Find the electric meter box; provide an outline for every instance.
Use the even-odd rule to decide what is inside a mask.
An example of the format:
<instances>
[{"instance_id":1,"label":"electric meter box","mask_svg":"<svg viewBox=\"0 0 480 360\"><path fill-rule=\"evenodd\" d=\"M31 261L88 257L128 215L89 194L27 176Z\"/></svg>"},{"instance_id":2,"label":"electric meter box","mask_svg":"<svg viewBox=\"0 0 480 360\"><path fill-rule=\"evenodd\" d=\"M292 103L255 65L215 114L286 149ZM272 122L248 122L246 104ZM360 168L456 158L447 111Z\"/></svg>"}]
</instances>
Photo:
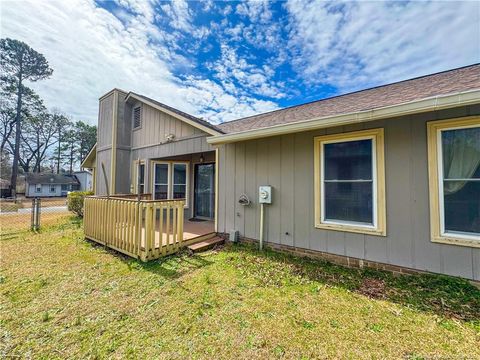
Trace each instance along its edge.
<instances>
[{"instance_id":1,"label":"electric meter box","mask_svg":"<svg viewBox=\"0 0 480 360\"><path fill-rule=\"evenodd\" d=\"M272 187L267 185L265 186L260 186L259 189L259 203L270 204L271 204L272 200Z\"/></svg>"}]
</instances>

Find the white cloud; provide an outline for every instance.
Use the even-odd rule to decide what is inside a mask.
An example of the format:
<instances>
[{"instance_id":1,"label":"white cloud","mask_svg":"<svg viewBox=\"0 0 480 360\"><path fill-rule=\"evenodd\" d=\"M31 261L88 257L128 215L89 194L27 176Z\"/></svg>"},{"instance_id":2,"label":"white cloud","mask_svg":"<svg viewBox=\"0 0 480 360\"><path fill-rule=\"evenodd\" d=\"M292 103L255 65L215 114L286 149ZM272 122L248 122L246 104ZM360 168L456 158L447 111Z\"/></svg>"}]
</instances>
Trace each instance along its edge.
<instances>
[{"instance_id":1,"label":"white cloud","mask_svg":"<svg viewBox=\"0 0 480 360\"><path fill-rule=\"evenodd\" d=\"M271 68L267 66L262 68L250 63L245 59L238 56L235 49L224 43L221 46L221 58L210 66L215 73L215 77L220 79L225 88L231 85L231 81L237 81L240 87L237 92L242 91L244 93L251 93L265 97L278 99L285 98L286 94L281 90L283 84L273 81L272 76L273 74Z\"/></svg>"},{"instance_id":2,"label":"white cloud","mask_svg":"<svg viewBox=\"0 0 480 360\"><path fill-rule=\"evenodd\" d=\"M117 12L118 18L113 14L95 6L93 1L72 1L65 2L38 2L2 2L1 37L9 37L24 41L36 50L44 54L54 71L50 79L30 84L44 99L48 107L60 108L75 119L96 123L99 97L114 87L141 93L195 115L211 116L217 122L248 115L260 108L271 109L277 106L273 103L260 103L250 98L236 99L215 82L195 78L183 84L172 72L172 65L188 67L191 60L182 57L175 52L175 34L164 32L152 23L155 16L154 3L130 0L118 0L117 3L125 7L127 11ZM191 25L180 18L189 12L186 2L177 1L169 5L177 20L176 27L186 29ZM207 112L203 107L209 100L219 108ZM199 36L208 36L207 32L200 30Z\"/></svg>"},{"instance_id":3,"label":"white cloud","mask_svg":"<svg viewBox=\"0 0 480 360\"><path fill-rule=\"evenodd\" d=\"M236 13L242 16L247 17L253 22L266 23L270 21L272 17L272 13L270 9L270 5L269 1L265 0L247 0L240 3L236 6Z\"/></svg>"},{"instance_id":4,"label":"white cloud","mask_svg":"<svg viewBox=\"0 0 480 360\"><path fill-rule=\"evenodd\" d=\"M302 78L307 82L332 84L343 91L361 88L370 85L395 81L457 67L480 61L480 2L342 2L308 2L297 0L291 0L285 5L290 15L290 41L291 61Z\"/></svg>"},{"instance_id":5,"label":"white cloud","mask_svg":"<svg viewBox=\"0 0 480 360\"><path fill-rule=\"evenodd\" d=\"M159 6L170 19L170 25L175 28L187 32L192 30L192 25L190 21L192 17L187 1L183 0L175 0ZM165 14L159 14L158 16L159 18Z\"/></svg>"}]
</instances>

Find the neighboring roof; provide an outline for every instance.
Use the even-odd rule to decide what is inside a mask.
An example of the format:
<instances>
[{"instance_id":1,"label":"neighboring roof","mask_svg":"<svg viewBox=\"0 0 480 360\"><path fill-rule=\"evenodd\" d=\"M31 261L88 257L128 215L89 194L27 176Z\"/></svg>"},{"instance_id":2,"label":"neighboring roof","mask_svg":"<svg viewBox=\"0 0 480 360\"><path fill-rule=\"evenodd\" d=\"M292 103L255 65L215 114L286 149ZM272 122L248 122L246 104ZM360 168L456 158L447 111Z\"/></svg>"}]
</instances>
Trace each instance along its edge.
<instances>
[{"instance_id":1,"label":"neighboring roof","mask_svg":"<svg viewBox=\"0 0 480 360\"><path fill-rule=\"evenodd\" d=\"M92 175L92 172L88 170L84 169L85 170L74 171L73 174L75 174L73 175L86 173Z\"/></svg>"},{"instance_id":2,"label":"neighboring roof","mask_svg":"<svg viewBox=\"0 0 480 360\"><path fill-rule=\"evenodd\" d=\"M97 143L95 143L87 155L82 161L80 166L83 168L93 168L97 165L95 164L96 160L96 153Z\"/></svg>"},{"instance_id":3,"label":"neighboring roof","mask_svg":"<svg viewBox=\"0 0 480 360\"><path fill-rule=\"evenodd\" d=\"M360 112L402 104L446 94L465 92L480 88L480 63L469 66L381 86L329 98L270 112L222 123L216 127L228 134L266 128L310 120Z\"/></svg>"},{"instance_id":4,"label":"neighboring roof","mask_svg":"<svg viewBox=\"0 0 480 360\"><path fill-rule=\"evenodd\" d=\"M178 118L179 116L181 120L185 121L191 125L201 129L205 131L205 130L212 135L223 134L224 132L216 126L204 120L174 108L150 98L133 92L127 94L126 101L129 97L133 97L140 101L154 106L162 109L170 113L172 113Z\"/></svg>"},{"instance_id":5,"label":"neighboring roof","mask_svg":"<svg viewBox=\"0 0 480 360\"><path fill-rule=\"evenodd\" d=\"M60 174L44 173L45 174L37 173L30 173L26 175L26 182L30 184L78 184L78 181L75 176L69 176Z\"/></svg>"}]
</instances>

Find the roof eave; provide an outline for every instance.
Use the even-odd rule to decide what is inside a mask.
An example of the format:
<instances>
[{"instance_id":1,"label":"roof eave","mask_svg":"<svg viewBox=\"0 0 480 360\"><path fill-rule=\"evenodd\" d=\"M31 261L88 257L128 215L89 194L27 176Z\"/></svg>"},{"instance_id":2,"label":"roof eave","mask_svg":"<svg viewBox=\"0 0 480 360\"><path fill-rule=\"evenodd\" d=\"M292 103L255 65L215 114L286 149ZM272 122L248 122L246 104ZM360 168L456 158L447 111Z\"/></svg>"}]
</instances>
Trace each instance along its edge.
<instances>
[{"instance_id":1,"label":"roof eave","mask_svg":"<svg viewBox=\"0 0 480 360\"><path fill-rule=\"evenodd\" d=\"M97 144L95 142L95 144L85 158L81 164L81 168L91 168L95 167L95 163L96 153Z\"/></svg>"},{"instance_id":2,"label":"roof eave","mask_svg":"<svg viewBox=\"0 0 480 360\"><path fill-rule=\"evenodd\" d=\"M255 139L292 133L352 124L365 122L411 114L446 109L459 106L480 103L480 89L472 90L425 98L405 103L344 114L309 119L293 123L281 124L268 127L214 136L207 138L208 143L215 145Z\"/></svg>"},{"instance_id":3,"label":"roof eave","mask_svg":"<svg viewBox=\"0 0 480 360\"><path fill-rule=\"evenodd\" d=\"M218 135L224 135L219 131L217 131L185 117L166 108L158 105L146 99L136 95L135 93L130 92L126 97L125 101L128 101L131 97L154 108L160 111L162 111L172 116L173 117L178 119L211 135L215 136Z\"/></svg>"}]
</instances>

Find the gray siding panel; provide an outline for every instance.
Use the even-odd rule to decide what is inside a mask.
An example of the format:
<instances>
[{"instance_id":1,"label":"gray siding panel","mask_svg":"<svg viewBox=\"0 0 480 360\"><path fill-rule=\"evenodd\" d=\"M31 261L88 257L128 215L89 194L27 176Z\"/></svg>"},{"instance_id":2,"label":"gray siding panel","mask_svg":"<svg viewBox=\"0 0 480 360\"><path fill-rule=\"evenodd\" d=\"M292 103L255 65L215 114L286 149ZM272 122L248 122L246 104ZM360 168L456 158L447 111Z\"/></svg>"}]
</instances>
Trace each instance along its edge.
<instances>
[{"instance_id":1,"label":"gray siding panel","mask_svg":"<svg viewBox=\"0 0 480 360\"><path fill-rule=\"evenodd\" d=\"M225 200L225 210L226 214L231 214L231 216L226 217L225 226L227 232L235 228L236 215L235 212L235 200L234 196L235 192L236 180L237 178L235 172L235 144L227 144L225 148L225 167L226 175L228 180L225 185L225 194L229 194Z\"/></svg>"},{"instance_id":2,"label":"gray siding panel","mask_svg":"<svg viewBox=\"0 0 480 360\"><path fill-rule=\"evenodd\" d=\"M430 242L426 126L426 121L456 117L480 113L480 106L427 113L324 130L320 130L225 145L220 149L219 179L220 183L219 214L219 231L229 231L233 225L246 237L258 239L259 206L257 197L259 185L270 184L274 187L273 204L266 206L265 239L272 242L386 263L480 280L480 249L434 243ZM317 229L314 226L313 169L313 138L318 135L381 127L385 129L387 224L387 237ZM252 204L244 209L236 205L239 194L244 192L251 198Z\"/></svg>"},{"instance_id":3,"label":"gray siding panel","mask_svg":"<svg viewBox=\"0 0 480 360\"><path fill-rule=\"evenodd\" d=\"M281 209L283 197L283 192L281 186L281 137L274 137L266 139L266 143L269 149L274 149L274 151L269 150L268 152L267 163L268 185L272 185L272 195L274 200L271 205L267 205L266 208L268 212L269 230L269 237L276 240L277 242L281 243Z\"/></svg>"},{"instance_id":4,"label":"gray siding panel","mask_svg":"<svg viewBox=\"0 0 480 360\"><path fill-rule=\"evenodd\" d=\"M235 184L233 196L234 203L235 209L235 221L234 228L238 230L243 237L245 234L245 206L239 204L238 200L242 194L246 194L245 183L246 177L245 158L245 143L239 143L234 147L235 153L235 174L236 172L235 180Z\"/></svg>"},{"instance_id":5,"label":"gray siding panel","mask_svg":"<svg viewBox=\"0 0 480 360\"><path fill-rule=\"evenodd\" d=\"M257 141L245 142L245 192L252 204L244 207L245 219L245 223L249 226L244 226L245 236L249 238L257 238L258 220L256 216L256 207L255 205L257 201L256 195L257 183L256 177L257 171ZM220 194L224 194L221 191Z\"/></svg>"},{"instance_id":6,"label":"gray siding panel","mask_svg":"<svg viewBox=\"0 0 480 360\"><path fill-rule=\"evenodd\" d=\"M104 176L102 168L102 164L103 162L106 174L109 184L111 184L110 174L111 158L111 150L105 150L101 151L97 151L97 155L96 188L96 195L105 195L107 194Z\"/></svg>"},{"instance_id":7,"label":"gray siding panel","mask_svg":"<svg viewBox=\"0 0 480 360\"><path fill-rule=\"evenodd\" d=\"M311 212L308 205L309 199L313 193L313 188L308 184L312 180L310 175L313 174L312 166L313 164L311 153L313 148L313 138L305 139L304 134L295 134L294 139L294 145L295 149L294 154L294 183L294 227L295 247L309 248L309 228L311 224ZM269 150L274 152L274 149Z\"/></svg>"},{"instance_id":8,"label":"gray siding panel","mask_svg":"<svg viewBox=\"0 0 480 360\"><path fill-rule=\"evenodd\" d=\"M99 104L98 134L97 137L97 148L101 148L105 146L110 146L112 142L112 129L113 107L113 93L108 96L102 99Z\"/></svg>"},{"instance_id":9,"label":"gray siding panel","mask_svg":"<svg viewBox=\"0 0 480 360\"><path fill-rule=\"evenodd\" d=\"M142 124L140 128L132 131L132 146L134 147L157 144L165 142L167 135L172 134L178 139L192 136L196 134L205 134L190 125L148 105L142 103ZM126 115L131 120L131 112ZM139 105L137 104L132 105L132 108ZM132 126L129 120L130 127Z\"/></svg>"},{"instance_id":10,"label":"gray siding panel","mask_svg":"<svg viewBox=\"0 0 480 360\"><path fill-rule=\"evenodd\" d=\"M294 244L294 188L294 136L292 135L286 135L281 137L280 154L280 173L279 177L280 181L279 192L274 200L275 201L279 201L280 207L280 243L291 246L295 245Z\"/></svg>"},{"instance_id":11,"label":"gray siding panel","mask_svg":"<svg viewBox=\"0 0 480 360\"><path fill-rule=\"evenodd\" d=\"M411 149L412 145L411 140L410 121L391 121L385 131L385 145L386 159L388 159L385 164L386 174L386 183L389 187L386 191L387 213L387 230L388 236L386 240L388 243L389 261L396 264L408 267L413 267L412 251L411 216L412 212L411 197L412 195L410 179L411 169Z\"/></svg>"},{"instance_id":12,"label":"gray siding panel","mask_svg":"<svg viewBox=\"0 0 480 360\"><path fill-rule=\"evenodd\" d=\"M218 176L218 212L217 216L218 232L227 232L226 227L226 213L227 215L226 206L226 200L227 196L225 196L226 192L226 182L229 180L227 176L226 169L226 145L220 145L218 149L218 162L217 166Z\"/></svg>"}]
</instances>

